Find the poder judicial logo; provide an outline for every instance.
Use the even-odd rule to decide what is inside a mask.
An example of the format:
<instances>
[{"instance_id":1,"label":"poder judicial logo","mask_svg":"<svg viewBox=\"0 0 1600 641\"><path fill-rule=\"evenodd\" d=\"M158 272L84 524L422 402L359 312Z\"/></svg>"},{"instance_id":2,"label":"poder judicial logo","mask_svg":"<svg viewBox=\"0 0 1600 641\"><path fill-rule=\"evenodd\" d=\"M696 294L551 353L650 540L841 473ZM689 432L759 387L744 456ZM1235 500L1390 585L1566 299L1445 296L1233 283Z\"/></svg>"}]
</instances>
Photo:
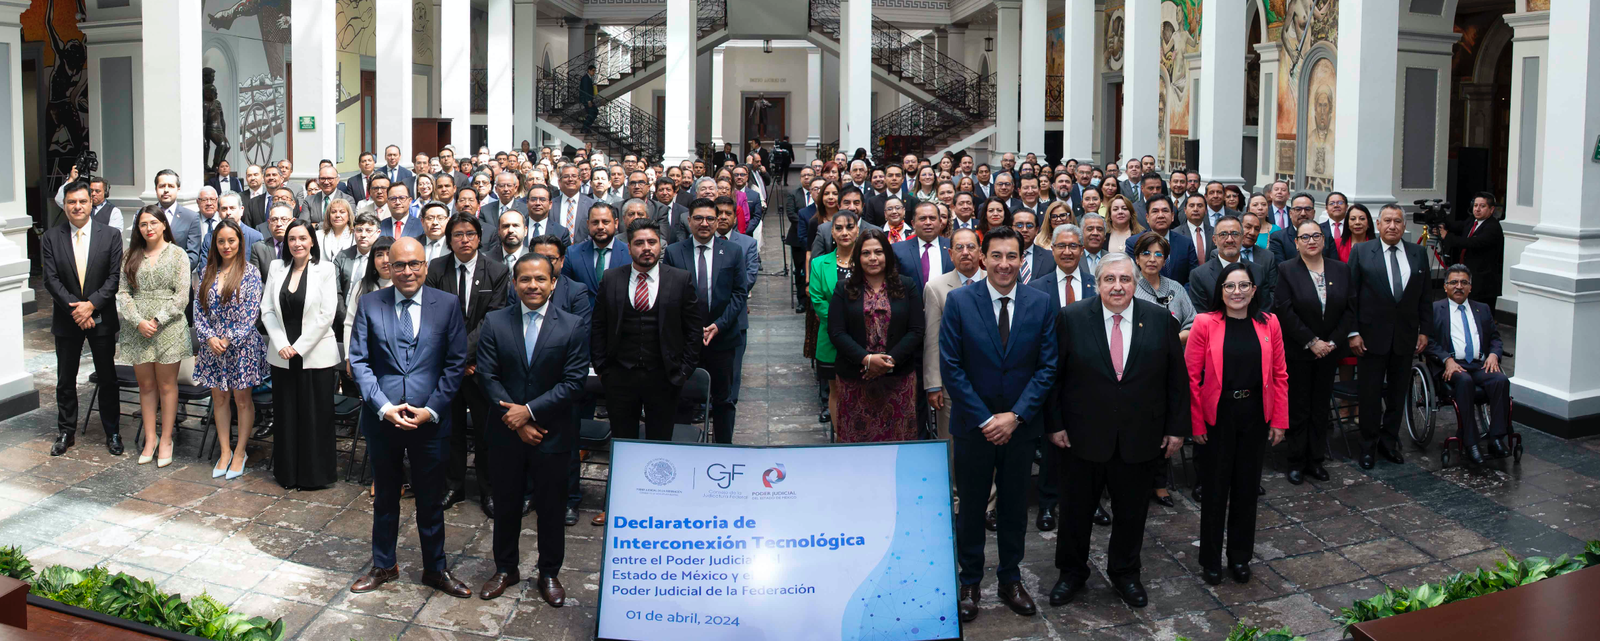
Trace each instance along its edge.
<instances>
[{"instance_id":1,"label":"poder judicial logo","mask_svg":"<svg viewBox=\"0 0 1600 641\"><path fill-rule=\"evenodd\" d=\"M776 464L771 468L767 469L762 476L763 485L770 490L774 484L781 483L787 476L785 468L782 464Z\"/></svg>"}]
</instances>

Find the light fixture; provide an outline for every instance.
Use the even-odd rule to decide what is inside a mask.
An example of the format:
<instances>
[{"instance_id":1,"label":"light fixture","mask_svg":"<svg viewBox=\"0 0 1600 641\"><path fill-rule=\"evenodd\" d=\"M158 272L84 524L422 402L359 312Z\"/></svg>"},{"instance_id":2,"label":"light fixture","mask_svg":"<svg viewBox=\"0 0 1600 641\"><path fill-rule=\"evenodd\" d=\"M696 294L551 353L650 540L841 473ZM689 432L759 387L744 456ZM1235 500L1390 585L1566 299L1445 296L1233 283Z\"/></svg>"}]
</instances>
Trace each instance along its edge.
<instances>
[{"instance_id":1,"label":"light fixture","mask_svg":"<svg viewBox=\"0 0 1600 641\"><path fill-rule=\"evenodd\" d=\"M772 41L769 39L763 41L763 52L768 54L772 53Z\"/></svg>"},{"instance_id":2,"label":"light fixture","mask_svg":"<svg viewBox=\"0 0 1600 641\"><path fill-rule=\"evenodd\" d=\"M994 37L984 37L985 47L985 52L990 53L994 51L993 46Z\"/></svg>"}]
</instances>

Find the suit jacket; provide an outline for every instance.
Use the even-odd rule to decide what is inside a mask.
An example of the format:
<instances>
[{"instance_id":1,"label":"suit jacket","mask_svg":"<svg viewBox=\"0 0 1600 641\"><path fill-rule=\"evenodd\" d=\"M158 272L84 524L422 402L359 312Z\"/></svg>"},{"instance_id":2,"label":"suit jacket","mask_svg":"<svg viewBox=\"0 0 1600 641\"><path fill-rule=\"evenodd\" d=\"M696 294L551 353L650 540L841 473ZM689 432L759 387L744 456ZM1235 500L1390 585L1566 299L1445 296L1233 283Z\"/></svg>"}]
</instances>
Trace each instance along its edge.
<instances>
[{"instance_id":1,"label":"suit jacket","mask_svg":"<svg viewBox=\"0 0 1600 641\"><path fill-rule=\"evenodd\" d=\"M223 193L222 187L225 182L231 191L237 193L244 192L245 187L244 181L236 175L230 175L226 180L222 180L217 176L213 176L207 180L205 184L217 191L219 195Z\"/></svg>"},{"instance_id":2,"label":"suit jacket","mask_svg":"<svg viewBox=\"0 0 1600 641\"><path fill-rule=\"evenodd\" d=\"M1187 288L1192 303L1198 314L1214 311L1211 306L1217 278L1225 267L1221 260L1214 255L1211 259L1191 272ZM1272 309L1276 298L1275 287L1278 280L1278 264L1272 261L1271 253L1257 249L1252 255L1250 270L1257 289L1255 296L1261 297L1261 309Z\"/></svg>"},{"instance_id":3,"label":"suit jacket","mask_svg":"<svg viewBox=\"0 0 1600 641\"><path fill-rule=\"evenodd\" d=\"M322 223L325 217L324 210L324 201L341 200L346 201L354 213L356 202L347 194L336 190L330 195L319 193L307 193L300 201L298 216L309 222L318 224Z\"/></svg>"},{"instance_id":4,"label":"suit jacket","mask_svg":"<svg viewBox=\"0 0 1600 641\"><path fill-rule=\"evenodd\" d=\"M739 246L744 253L747 288L753 289L760 271L760 256L755 239L751 236L739 232L735 230L730 230L726 238ZM748 329L748 310L741 315L738 329L742 331Z\"/></svg>"},{"instance_id":5,"label":"suit jacket","mask_svg":"<svg viewBox=\"0 0 1600 641\"><path fill-rule=\"evenodd\" d=\"M674 203L670 209L666 222L662 227L662 232L668 236L663 242L670 245L691 238L687 222L689 215L686 203Z\"/></svg>"},{"instance_id":6,"label":"suit jacket","mask_svg":"<svg viewBox=\"0 0 1600 641\"><path fill-rule=\"evenodd\" d=\"M551 208L549 214L549 219L561 227L567 227L570 234L569 247L572 243L581 242L588 239L587 225L588 210L596 201L590 196L579 193L576 197L577 205L572 224L569 228L564 221L563 210L566 200L566 196L558 190L551 195Z\"/></svg>"},{"instance_id":7,"label":"suit jacket","mask_svg":"<svg viewBox=\"0 0 1600 641\"><path fill-rule=\"evenodd\" d=\"M1187 284L1192 271L1200 266L1200 262L1192 241L1183 233L1174 233L1170 229L1166 237L1170 247L1165 265L1161 270L1162 275L1172 279L1182 284ZM1126 253L1130 256L1134 256L1134 249L1139 236L1133 236L1128 239L1125 248Z\"/></svg>"},{"instance_id":8,"label":"suit jacket","mask_svg":"<svg viewBox=\"0 0 1600 641\"><path fill-rule=\"evenodd\" d=\"M749 212L748 220L745 228L747 231L752 230L759 224L764 215L766 207L764 194L751 183L740 191L745 195Z\"/></svg>"},{"instance_id":9,"label":"suit jacket","mask_svg":"<svg viewBox=\"0 0 1600 641\"><path fill-rule=\"evenodd\" d=\"M120 281L123 259L123 245L120 231L91 219L88 223L89 241L84 277L80 286L72 237L74 229L69 222L60 223L40 236L41 261L44 274L43 284L54 302L50 332L55 336L101 336L116 335L120 326L115 300ZM93 315L94 327L83 331L72 318L71 304L84 301L92 303L96 310Z\"/></svg>"},{"instance_id":10,"label":"suit jacket","mask_svg":"<svg viewBox=\"0 0 1600 641\"><path fill-rule=\"evenodd\" d=\"M737 330L746 324L747 301L749 286L743 249L731 241L713 237L711 250L711 283L709 300L700 301L703 316L718 327L718 335L704 348L717 351L731 349L737 345ZM665 264L688 271L692 279L696 277L697 262L695 242L691 239L668 246L663 257Z\"/></svg>"},{"instance_id":11,"label":"suit jacket","mask_svg":"<svg viewBox=\"0 0 1600 641\"><path fill-rule=\"evenodd\" d=\"M1192 434L1206 435L1208 426L1216 425L1218 403L1222 393L1225 363L1224 354L1226 329L1225 314L1219 311L1196 315L1187 343L1185 359L1188 372ZM1288 379L1281 327L1273 314L1265 313L1262 319L1250 323L1258 340L1262 380L1261 395L1264 416L1272 429L1287 430L1289 426L1288 411Z\"/></svg>"},{"instance_id":12,"label":"suit jacket","mask_svg":"<svg viewBox=\"0 0 1600 641\"><path fill-rule=\"evenodd\" d=\"M213 228L212 233L208 234L203 233L201 243L200 261L193 266L193 270L197 273L202 273L209 261L209 253L215 228ZM264 239L258 231L250 227L241 225L240 232L242 238L241 247L250 248ZM204 232L203 222L200 226L202 232Z\"/></svg>"},{"instance_id":13,"label":"suit jacket","mask_svg":"<svg viewBox=\"0 0 1600 641\"><path fill-rule=\"evenodd\" d=\"M1023 248L1031 258L1029 266L1030 271L1029 283L1039 278L1045 273L1053 272L1056 267L1052 250L1030 243Z\"/></svg>"},{"instance_id":14,"label":"suit jacket","mask_svg":"<svg viewBox=\"0 0 1600 641\"><path fill-rule=\"evenodd\" d=\"M447 436L450 430L451 405L459 389L466 362L466 332L458 300L453 295L423 286L417 295L422 307L414 348L408 359L399 346L399 323L396 311L397 290L392 286L364 295L358 304L352 336L348 347L351 372L362 393L369 419L360 423L369 438L383 438L389 425L381 416L381 409L389 404L425 407L436 414L431 422L418 428L420 438L440 438Z\"/></svg>"},{"instance_id":15,"label":"suit jacket","mask_svg":"<svg viewBox=\"0 0 1600 641\"><path fill-rule=\"evenodd\" d=\"M576 244L569 249L562 270L562 275L582 284L588 289L591 305L599 290L600 279L605 270L627 265L632 261L626 245L620 234L613 237L605 264L600 271L596 272L594 263L596 252L593 238Z\"/></svg>"},{"instance_id":16,"label":"suit jacket","mask_svg":"<svg viewBox=\"0 0 1600 641\"><path fill-rule=\"evenodd\" d=\"M1063 306L1059 290L1059 283L1056 276L1057 266L1051 261L1049 270L1031 280L1029 286L1044 292L1048 295L1052 304L1051 310L1058 311ZM1080 261L1075 278L1081 285L1083 293L1077 300L1082 300L1095 296L1095 283L1092 273L1088 268L1086 262Z\"/></svg>"},{"instance_id":17,"label":"suit jacket","mask_svg":"<svg viewBox=\"0 0 1600 641\"><path fill-rule=\"evenodd\" d=\"M272 199L270 192L264 191L260 196L251 197L245 192L243 202L244 211L241 217L241 223L246 226L257 227L266 223L270 203Z\"/></svg>"},{"instance_id":18,"label":"suit jacket","mask_svg":"<svg viewBox=\"0 0 1600 641\"><path fill-rule=\"evenodd\" d=\"M476 379L498 421L490 421L483 429L505 429L503 402L528 406L534 422L546 432L538 450L545 453L570 452L577 445L578 433L573 407L582 396L590 364L589 330L584 321L545 303L531 361L527 360L522 305L507 307L490 312L483 318L479 341L475 349Z\"/></svg>"},{"instance_id":19,"label":"suit jacket","mask_svg":"<svg viewBox=\"0 0 1600 641\"><path fill-rule=\"evenodd\" d=\"M260 318L268 336L267 360L271 366L288 369L291 364L277 354L284 347L293 347L301 356L304 369L330 368L337 366L341 359L333 326L340 302L336 269L332 263L319 261L307 264L299 286L304 290L304 303L301 319L301 334L291 344L285 332L286 321L279 303L281 289L292 267L281 261L274 261L264 284Z\"/></svg>"},{"instance_id":20,"label":"suit jacket","mask_svg":"<svg viewBox=\"0 0 1600 641\"><path fill-rule=\"evenodd\" d=\"M344 193L351 197L352 201L358 203L368 199L367 188L370 183L370 178L358 172L339 184L338 189ZM373 175L377 175L376 169Z\"/></svg>"},{"instance_id":21,"label":"suit jacket","mask_svg":"<svg viewBox=\"0 0 1600 641\"><path fill-rule=\"evenodd\" d=\"M1457 263L1464 264L1472 271L1473 289L1470 298L1494 306L1502 290L1502 274L1504 269L1505 237L1500 221L1491 217L1473 229L1475 220L1458 221L1448 224L1449 234L1441 239L1441 246L1452 264Z\"/></svg>"},{"instance_id":22,"label":"suit jacket","mask_svg":"<svg viewBox=\"0 0 1600 641\"><path fill-rule=\"evenodd\" d=\"M1398 299L1394 296L1384 254L1386 246L1381 239L1374 242L1361 243L1351 249L1350 259L1352 302L1356 316L1355 331L1362 337L1365 349L1379 355L1388 354L1392 351L1409 354L1414 351L1417 337L1433 324L1429 294L1431 286L1424 250L1418 245L1401 240L1400 244L1405 255L1400 267L1410 272L1402 294Z\"/></svg>"},{"instance_id":23,"label":"suit jacket","mask_svg":"<svg viewBox=\"0 0 1600 641\"><path fill-rule=\"evenodd\" d=\"M467 337L467 365L475 364L482 324L485 317L490 311L506 306L506 292L511 290L509 270L500 262L488 259L481 252L476 255L470 284L471 295L467 297L468 308L464 311L463 316ZM425 285L460 298L458 287L459 274L456 269L454 253L434 258L429 264Z\"/></svg>"},{"instance_id":24,"label":"suit jacket","mask_svg":"<svg viewBox=\"0 0 1600 641\"><path fill-rule=\"evenodd\" d=\"M926 285L921 276L921 243L920 239L913 237L894 244L891 247L896 257L900 273L912 279L913 283L920 289ZM933 260L939 260L945 275L956 270L950 255L950 242L949 238L941 236L937 238L937 257L930 253L930 267Z\"/></svg>"},{"instance_id":25,"label":"suit jacket","mask_svg":"<svg viewBox=\"0 0 1600 641\"><path fill-rule=\"evenodd\" d=\"M397 166L392 170L386 165L378 167L374 173L381 173L390 179L391 184L397 183L402 183L406 184L411 193L415 196L415 176L411 170L403 166Z\"/></svg>"},{"instance_id":26,"label":"suit jacket","mask_svg":"<svg viewBox=\"0 0 1600 641\"><path fill-rule=\"evenodd\" d=\"M949 293L962 286L962 277L959 272L952 270L930 280L923 290L924 314L924 331L922 360L923 384L927 392L942 390L941 361L939 354L940 331L944 307ZM987 274L980 268L971 278L974 283L984 280Z\"/></svg>"},{"instance_id":27,"label":"suit jacket","mask_svg":"<svg viewBox=\"0 0 1600 641\"><path fill-rule=\"evenodd\" d=\"M555 287L549 297L550 302L562 311L579 318L587 324L592 317L594 300L593 294L581 283L563 275L558 275ZM508 291L508 306L516 306L519 302L515 290L513 285Z\"/></svg>"},{"instance_id":28,"label":"suit jacket","mask_svg":"<svg viewBox=\"0 0 1600 641\"><path fill-rule=\"evenodd\" d=\"M658 291L653 310L656 314L662 359L670 385L681 386L686 382L697 366L703 342L704 321L701 316L692 273L662 263L658 270ZM611 361L610 347L617 344L620 333L624 306L632 306L632 264L610 269L601 280L601 291L597 297L590 326L592 368L602 374Z\"/></svg>"},{"instance_id":29,"label":"suit jacket","mask_svg":"<svg viewBox=\"0 0 1600 641\"><path fill-rule=\"evenodd\" d=\"M831 221L827 221L818 226L817 232L811 243L811 255L816 256L833 252L835 247L831 232L832 227ZM881 228L866 221L858 221L858 233L870 229L882 230Z\"/></svg>"},{"instance_id":30,"label":"suit jacket","mask_svg":"<svg viewBox=\"0 0 1600 641\"><path fill-rule=\"evenodd\" d=\"M1429 339L1425 352L1434 363L1442 364L1448 359L1456 358L1457 345L1452 342L1450 322L1459 312L1455 311L1453 302L1447 298L1434 301L1432 306L1433 318L1428 329ZM1477 365L1481 366L1488 355L1492 354L1504 358L1503 342L1493 315L1493 309L1486 303L1469 299L1467 303L1474 326L1472 330L1477 343ZM1467 366L1458 359L1458 365Z\"/></svg>"},{"instance_id":31,"label":"suit jacket","mask_svg":"<svg viewBox=\"0 0 1600 641\"><path fill-rule=\"evenodd\" d=\"M941 375L945 396L951 408L949 431L955 438L981 438L978 426L998 413L1014 412L1021 424L1011 438L1031 438L1040 434L1041 409L1056 379L1057 353L1056 328L1046 295L1030 287L1013 287L1009 343L1002 347L987 281L954 290L947 296L940 325Z\"/></svg>"},{"instance_id":32,"label":"suit jacket","mask_svg":"<svg viewBox=\"0 0 1600 641\"><path fill-rule=\"evenodd\" d=\"M530 220L527 223L527 235L524 240L525 244L534 237L538 235L554 235L562 242L564 246L569 247L574 243L574 237L571 231L562 226L557 219L553 210L544 220L537 222L540 226L539 234L533 234L534 221ZM498 249L500 245L497 241L493 248Z\"/></svg>"},{"instance_id":33,"label":"suit jacket","mask_svg":"<svg viewBox=\"0 0 1600 641\"><path fill-rule=\"evenodd\" d=\"M1269 239L1268 248L1275 255L1277 262L1281 262L1300 257L1296 241L1297 232L1289 228L1283 228L1271 233ZM1325 221L1320 223L1320 225L1324 239L1324 248L1331 247L1331 241L1333 237L1329 223Z\"/></svg>"},{"instance_id":34,"label":"suit jacket","mask_svg":"<svg viewBox=\"0 0 1600 641\"><path fill-rule=\"evenodd\" d=\"M174 205L168 221L174 241L184 248L188 255L191 267L202 262L200 257L202 229L199 213L193 209L179 205Z\"/></svg>"},{"instance_id":35,"label":"suit jacket","mask_svg":"<svg viewBox=\"0 0 1600 641\"><path fill-rule=\"evenodd\" d=\"M1122 326L1128 346L1122 379L1115 377L1105 325L1103 303L1096 297L1069 305L1056 314L1056 337L1060 342L1060 369L1054 393L1056 400L1049 431L1068 431L1071 453L1083 460L1099 463L1108 462L1116 451L1123 462L1136 463L1151 461L1162 455L1162 437L1181 437L1190 433L1190 391L1183 346L1178 339L1179 323L1166 309L1152 302L1135 299L1125 313L1131 315Z\"/></svg>"},{"instance_id":36,"label":"suit jacket","mask_svg":"<svg viewBox=\"0 0 1600 641\"><path fill-rule=\"evenodd\" d=\"M1272 308L1282 332L1287 358L1298 361L1316 360L1306 345L1314 340L1323 340L1333 343L1337 349L1328 356L1338 357L1347 343L1347 337L1354 324L1354 314L1349 312L1351 291L1350 275L1347 264L1325 256L1323 272L1326 291L1326 305L1319 296L1309 270L1303 261L1297 258L1285 261L1279 264Z\"/></svg>"},{"instance_id":37,"label":"suit jacket","mask_svg":"<svg viewBox=\"0 0 1600 641\"><path fill-rule=\"evenodd\" d=\"M1214 226L1208 218L1202 220L1203 245L1195 245L1192 230L1187 219L1179 222L1171 231L1176 234L1185 236L1190 240L1190 244L1195 246L1195 253L1199 262L1203 263L1210 258L1215 249L1213 236L1215 231Z\"/></svg>"},{"instance_id":38,"label":"suit jacket","mask_svg":"<svg viewBox=\"0 0 1600 641\"><path fill-rule=\"evenodd\" d=\"M884 208L889 197L896 194L891 192L874 196L865 202L862 219L880 227L886 226L886 216ZM909 224L912 212L919 201L907 194L903 193L898 195L904 204L907 215L907 223ZM802 196L800 203L805 203Z\"/></svg>"},{"instance_id":39,"label":"suit jacket","mask_svg":"<svg viewBox=\"0 0 1600 641\"><path fill-rule=\"evenodd\" d=\"M918 369L918 359L923 346L924 324L924 305L921 291L910 277L898 276L906 290L906 296L902 298L889 298L890 311L885 353L894 360L895 366L888 374L895 376L915 373ZM864 308L865 296L852 300L844 287L836 287L830 305L827 330L837 352L836 371L839 377L850 379L860 379L864 372L861 362L870 352L867 346L868 338Z\"/></svg>"},{"instance_id":40,"label":"suit jacket","mask_svg":"<svg viewBox=\"0 0 1600 641\"><path fill-rule=\"evenodd\" d=\"M485 203L479 208L477 216L482 225L480 249L488 249L499 245L498 229L500 214L505 209L521 212L525 225L528 219L528 212L525 201L519 198L508 207L502 207L502 203L495 201Z\"/></svg>"},{"instance_id":41,"label":"suit jacket","mask_svg":"<svg viewBox=\"0 0 1600 641\"><path fill-rule=\"evenodd\" d=\"M264 239L250 245L250 262L255 265L261 274L268 274L273 263L280 262L280 255L272 242Z\"/></svg>"},{"instance_id":42,"label":"suit jacket","mask_svg":"<svg viewBox=\"0 0 1600 641\"><path fill-rule=\"evenodd\" d=\"M425 234L423 225L418 217L408 215L403 230L402 236L422 241ZM391 216L382 216L379 223L380 237L388 237L393 238L393 234L395 223Z\"/></svg>"}]
</instances>

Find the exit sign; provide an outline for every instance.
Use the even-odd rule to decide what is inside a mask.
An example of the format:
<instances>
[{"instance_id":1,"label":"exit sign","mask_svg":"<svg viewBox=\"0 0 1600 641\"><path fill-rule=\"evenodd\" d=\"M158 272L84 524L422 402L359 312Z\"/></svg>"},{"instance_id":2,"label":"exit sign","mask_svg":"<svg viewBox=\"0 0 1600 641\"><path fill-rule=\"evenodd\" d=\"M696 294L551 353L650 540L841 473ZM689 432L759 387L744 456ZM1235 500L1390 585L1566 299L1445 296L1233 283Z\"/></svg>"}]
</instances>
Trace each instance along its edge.
<instances>
[{"instance_id":1,"label":"exit sign","mask_svg":"<svg viewBox=\"0 0 1600 641\"><path fill-rule=\"evenodd\" d=\"M314 116L300 116L298 119L298 128L301 130L313 130L316 128Z\"/></svg>"}]
</instances>

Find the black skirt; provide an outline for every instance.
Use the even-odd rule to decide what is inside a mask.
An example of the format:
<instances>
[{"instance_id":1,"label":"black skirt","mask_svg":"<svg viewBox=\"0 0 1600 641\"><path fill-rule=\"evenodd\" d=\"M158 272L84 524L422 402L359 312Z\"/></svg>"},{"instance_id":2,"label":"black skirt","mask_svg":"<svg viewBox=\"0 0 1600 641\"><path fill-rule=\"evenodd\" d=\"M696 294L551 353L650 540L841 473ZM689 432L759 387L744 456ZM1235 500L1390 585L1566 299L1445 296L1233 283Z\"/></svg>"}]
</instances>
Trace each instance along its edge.
<instances>
[{"instance_id":1,"label":"black skirt","mask_svg":"<svg viewBox=\"0 0 1600 641\"><path fill-rule=\"evenodd\" d=\"M272 367L274 406L273 467L276 480L285 488L315 489L331 485L337 481L337 456L333 408L338 376L335 368L303 369L296 363L289 369Z\"/></svg>"}]
</instances>

